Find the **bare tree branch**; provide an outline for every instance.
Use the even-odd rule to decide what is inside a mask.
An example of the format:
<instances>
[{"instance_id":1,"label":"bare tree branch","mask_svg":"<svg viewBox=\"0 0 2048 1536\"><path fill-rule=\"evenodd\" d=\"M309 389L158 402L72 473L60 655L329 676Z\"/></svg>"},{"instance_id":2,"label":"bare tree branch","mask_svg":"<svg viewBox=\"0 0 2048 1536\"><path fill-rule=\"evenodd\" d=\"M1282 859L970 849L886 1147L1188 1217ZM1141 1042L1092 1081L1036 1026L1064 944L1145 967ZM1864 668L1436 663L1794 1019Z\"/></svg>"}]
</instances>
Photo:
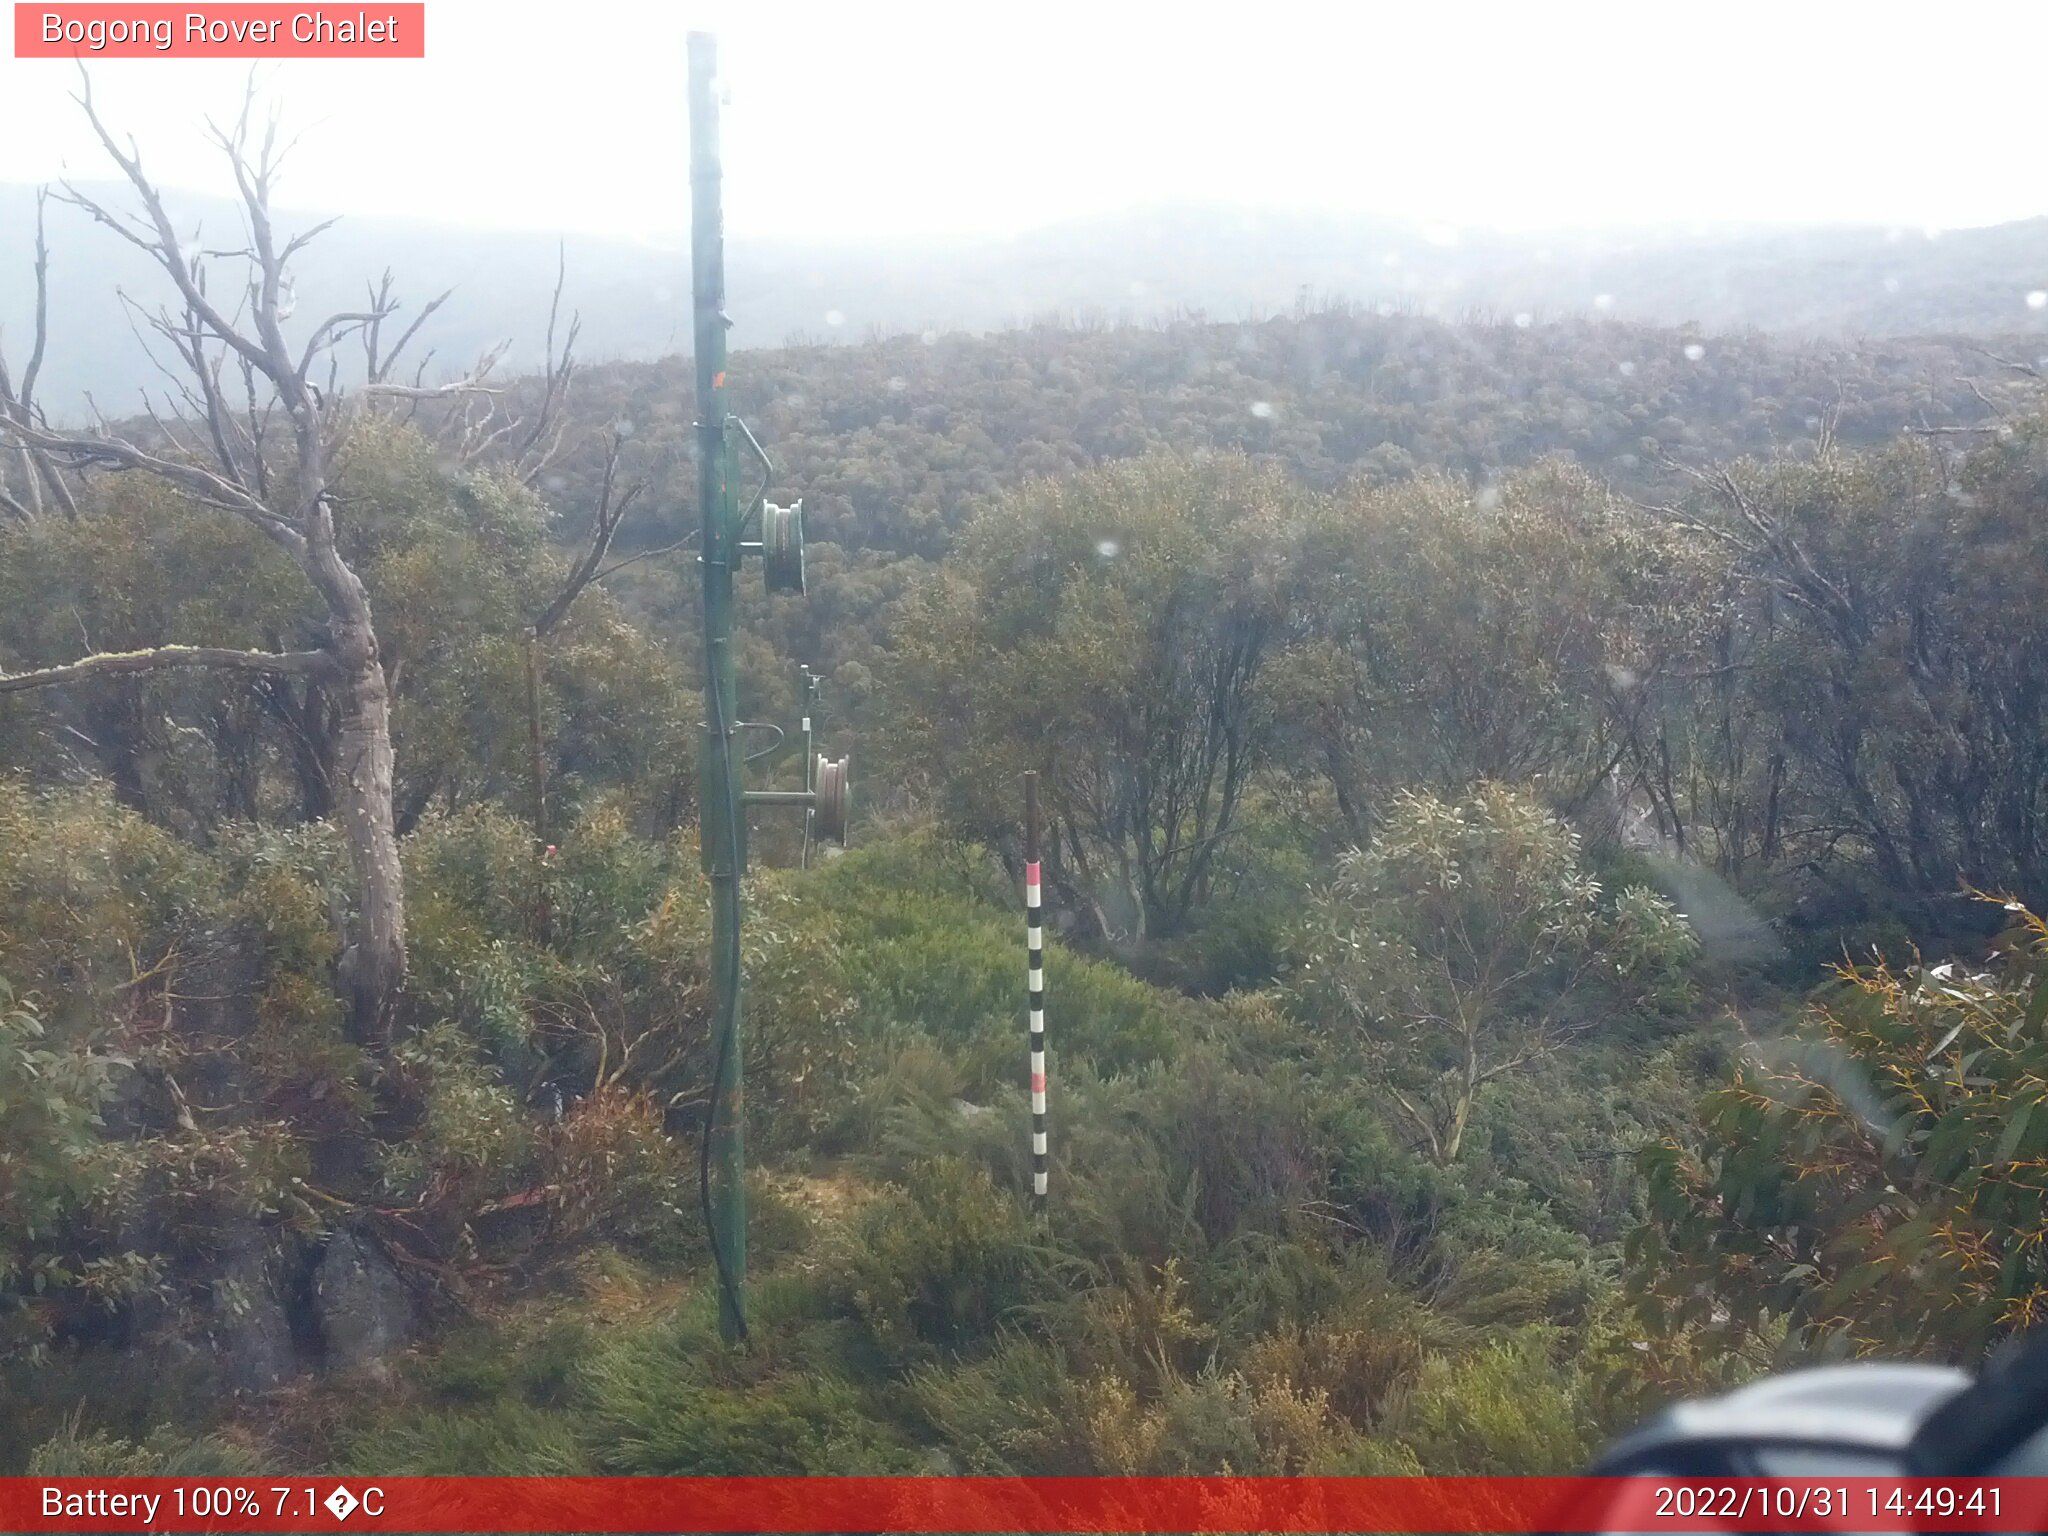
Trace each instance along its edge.
<instances>
[{"instance_id":1,"label":"bare tree branch","mask_svg":"<svg viewBox=\"0 0 2048 1536\"><path fill-rule=\"evenodd\" d=\"M2045 376L2037 366L2021 361L2004 357L1981 346L1971 349L1988 359L2032 379L2040 380Z\"/></svg>"},{"instance_id":2,"label":"bare tree branch","mask_svg":"<svg viewBox=\"0 0 2048 1536\"><path fill-rule=\"evenodd\" d=\"M515 456L525 484L532 485L559 454L564 434L558 429L548 447L535 456L535 447L549 431L563 402L575 370L574 348L580 333L580 314L572 315L558 361L555 340L562 295L566 282L566 246L558 243L558 274L550 305L546 337L543 395L530 427Z\"/></svg>"},{"instance_id":3,"label":"bare tree branch","mask_svg":"<svg viewBox=\"0 0 2048 1536\"><path fill-rule=\"evenodd\" d=\"M437 386L402 385L387 382L375 383L364 386L362 393L375 396L418 401L455 398L467 396L499 396L505 392L502 388L484 385L472 377Z\"/></svg>"},{"instance_id":4,"label":"bare tree branch","mask_svg":"<svg viewBox=\"0 0 2048 1536\"><path fill-rule=\"evenodd\" d=\"M45 210L49 194L47 187L39 187L36 194L37 223L34 266L36 290L32 349L21 379L17 399L25 412L33 409L34 392L45 354L47 339L47 293L48 251L45 223Z\"/></svg>"},{"instance_id":5,"label":"bare tree branch","mask_svg":"<svg viewBox=\"0 0 2048 1536\"><path fill-rule=\"evenodd\" d=\"M384 313L376 311L353 311L331 315L314 328L306 343L295 371L302 378L309 376L314 362L323 352L348 336L382 319Z\"/></svg>"},{"instance_id":6,"label":"bare tree branch","mask_svg":"<svg viewBox=\"0 0 2048 1536\"><path fill-rule=\"evenodd\" d=\"M51 687L108 675L133 674L180 668L213 668L274 675L308 675L330 670L333 662L324 651L306 651L281 653L237 650L229 648L172 645L130 652L102 652L69 664L12 674L0 673L0 694Z\"/></svg>"},{"instance_id":7,"label":"bare tree branch","mask_svg":"<svg viewBox=\"0 0 2048 1536\"><path fill-rule=\"evenodd\" d=\"M0 508L23 524L38 522L38 515L28 506L9 493L4 483L0 483Z\"/></svg>"},{"instance_id":8,"label":"bare tree branch","mask_svg":"<svg viewBox=\"0 0 2048 1536\"><path fill-rule=\"evenodd\" d=\"M255 483L253 488L256 494L267 501L268 497L269 475L266 446L272 408L270 400L258 407L254 367L246 357L236 356L244 387L245 413L242 419L246 424L251 445L250 467Z\"/></svg>"},{"instance_id":9,"label":"bare tree branch","mask_svg":"<svg viewBox=\"0 0 2048 1536\"><path fill-rule=\"evenodd\" d=\"M194 464L157 455L111 435L69 435L27 426L17 421L5 424L5 430L22 441L76 467L95 465L154 474L206 503L242 515L267 535L297 553L303 550L303 536L255 494L223 475Z\"/></svg>"},{"instance_id":10,"label":"bare tree branch","mask_svg":"<svg viewBox=\"0 0 2048 1536\"><path fill-rule=\"evenodd\" d=\"M280 255L280 262L288 261L295 254L308 245L319 236L339 222L339 216L328 218L289 240Z\"/></svg>"},{"instance_id":11,"label":"bare tree branch","mask_svg":"<svg viewBox=\"0 0 2048 1536\"><path fill-rule=\"evenodd\" d=\"M41 419L35 403L35 390L44 359L48 329L48 249L46 231L47 187L40 188L36 195L36 227L33 270L35 294L31 350L18 389L10 380L4 358L0 356L0 424L12 419L28 424ZM5 506L23 521L34 521L42 516L45 485L67 515L75 519L78 510L70 489L47 456L23 444L17 444L17 454L23 467L23 501L9 494Z\"/></svg>"},{"instance_id":12,"label":"bare tree branch","mask_svg":"<svg viewBox=\"0 0 2048 1536\"><path fill-rule=\"evenodd\" d=\"M414 318L387 352L381 351L382 322L397 312L400 307L392 297L392 272L387 268L378 284L370 289L370 309L379 316L363 332L366 358L365 379L369 385L382 384L427 320L441 308L452 295L453 289L445 290L427 303Z\"/></svg>"},{"instance_id":13,"label":"bare tree branch","mask_svg":"<svg viewBox=\"0 0 2048 1536\"><path fill-rule=\"evenodd\" d=\"M274 361L262 348L241 333L212 305L195 277L156 188L142 170L139 153L131 142L129 153L124 153L100 118L93 103L89 76L80 64L81 89L75 96L100 142L131 184L150 216L154 230L154 239L139 233L128 223L65 182L65 199L148 254L172 279L185 301L221 339L282 385L273 370ZM237 179L247 195L250 181L234 155L237 162Z\"/></svg>"},{"instance_id":14,"label":"bare tree branch","mask_svg":"<svg viewBox=\"0 0 2048 1536\"><path fill-rule=\"evenodd\" d=\"M219 360L207 358L199 317L187 308L186 326L176 343L198 385L201 397L199 407L220 463L234 482L254 488L259 498L263 497L260 444L254 438L252 428L236 421L220 389ZM244 451L250 456L246 464L241 456Z\"/></svg>"},{"instance_id":15,"label":"bare tree branch","mask_svg":"<svg viewBox=\"0 0 2048 1536\"><path fill-rule=\"evenodd\" d=\"M643 550L626 557L599 571L591 578L592 584L600 583L612 574L638 563L675 552L686 547L695 541L698 530L692 529L673 542Z\"/></svg>"},{"instance_id":16,"label":"bare tree branch","mask_svg":"<svg viewBox=\"0 0 2048 1536\"><path fill-rule=\"evenodd\" d=\"M593 516L590 538L562 590L533 625L535 637L545 637L561 622L582 592L599 577L601 565L636 499L647 489L645 480L638 481L618 493L617 488L622 446L615 432L606 435L606 457L599 502Z\"/></svg>"}]
</instances>

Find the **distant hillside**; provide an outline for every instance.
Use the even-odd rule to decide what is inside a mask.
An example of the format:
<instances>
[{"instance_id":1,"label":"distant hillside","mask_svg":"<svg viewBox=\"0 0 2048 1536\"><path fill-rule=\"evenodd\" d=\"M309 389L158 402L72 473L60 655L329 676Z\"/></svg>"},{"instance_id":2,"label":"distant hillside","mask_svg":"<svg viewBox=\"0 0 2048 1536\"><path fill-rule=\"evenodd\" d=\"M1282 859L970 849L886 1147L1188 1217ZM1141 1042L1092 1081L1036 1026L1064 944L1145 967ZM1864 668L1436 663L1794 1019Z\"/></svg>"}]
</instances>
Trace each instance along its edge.
<instances>
[{"instance_id":1,"label":"distant hillside","mask_svg":"<svg viewBox=\"0 0 2048 1536\"><path fill-rule=\"evenodd\" d=\"M2036 389L1969 343L1936 338L1792 339L1753 331L1718 336L1620 321L1578 319L1519 326L1328 310L1255 322L1194 322L1129 327L1039 326L987 336L902 336L854 345L756 349L734 371L735 404L772 450L784 488L805 497L811 538L880 555L938 557L982 497L1018 481L1156 450L1231 449L1277 461L1306 484L1327 489L1355 476L1394 481L1431 468L1484 480L1547 455L1566 455L1630 491L1663 496L1675 481L1669 463L1704 464L1810 446L1830 412L1843 445L1873 445L1910 428L1967 426L1988 420L1987 398L2014 412L2027 408ZM629 433L636 472L655 476L652 507L692 506L691 379L685 359L591 366L575 382L570 411L588 429L611 424ZM549 481L550 500L575 523L588 506L601 461L589 438ZM650 520L628 539L666 537Z\"/></svg>"},{"instance_id":2,"label":"distant hillside","mask_svg":"<svg viewBox=\"0 0 2048 1536\"><path fill-rule=\"evenodd\" d=\"M1448 318L1595 315L1725 331L1751 327L1816 335L1961 333L2048 338L2048 309L2029 308L2028 294L2048 287L2048 219L1940 234L1868 229L1526 238L1441 232L1357 219L1180 208L1053 226L1013 240L887 245L820 242L802 246L734 240L728 258L737 346L1011 327L1049 316L1115 322L1203 315L1221 321L1275 315L1341 298L1358 305ZM349 218L321 239L299 272L300 318L353 304L363 281L389 266L415 303L450 285L457 293L434 328L439 361L453 369L508 335L514 371L537 363L558 249L553 237ZM131 406L148 369L110 298L116 288L157 295L136 253L66 208L51 210L53 342L43 390L52 408L75 409L89 390L109 411ZM570 301L583 313L585 357L646 360L688 349L688 252L578 238L567 242ZM28 313L32 188L0 185L0 323L18 347ZM230 204L182 198L176 212L219 245L240 225ZM319 217L286 218L295 229Z\"/></svg>"}]
</instances>

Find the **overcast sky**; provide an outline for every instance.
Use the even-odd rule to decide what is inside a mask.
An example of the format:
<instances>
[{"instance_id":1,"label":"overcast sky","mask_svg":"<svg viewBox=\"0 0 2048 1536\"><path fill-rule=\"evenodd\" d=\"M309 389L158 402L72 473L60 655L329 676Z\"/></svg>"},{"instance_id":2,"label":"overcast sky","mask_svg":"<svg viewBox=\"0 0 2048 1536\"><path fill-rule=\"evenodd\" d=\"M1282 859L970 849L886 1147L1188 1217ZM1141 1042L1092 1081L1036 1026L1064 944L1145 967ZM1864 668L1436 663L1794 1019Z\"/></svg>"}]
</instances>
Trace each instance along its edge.
<instances>
[{"instance_id":1,"label":"overcast sky","mask_svg":"<svg viewBox=\"0 0 2048 1536\"><path fill-rule=\"evenodd\" d=\"M1198 200L1385 213L1438 223L1515 227L1660 222L1871 222L1918 228L1983 224L2048 212L2037 71L2048 50L2048 4L1806 0L1457 3L1452 0L1266 0L1240 5L1121 0L703 4L660 0L429 0L425 61L292 61L263 66L263 78L301 138L278 201L293 206L672 241L685 223L685 32L697 25L721 32L727 81L728 223L733 233L834 238L1002 233L1142 202ZM200 135L205 114L232 112L247 65L173 57L93 66L106 116L140 139L148 166L171 185L226 189ZM68 62L0 58L0 182L106 173L66 96L75 82Z\"/></svg>"}]
</instances>

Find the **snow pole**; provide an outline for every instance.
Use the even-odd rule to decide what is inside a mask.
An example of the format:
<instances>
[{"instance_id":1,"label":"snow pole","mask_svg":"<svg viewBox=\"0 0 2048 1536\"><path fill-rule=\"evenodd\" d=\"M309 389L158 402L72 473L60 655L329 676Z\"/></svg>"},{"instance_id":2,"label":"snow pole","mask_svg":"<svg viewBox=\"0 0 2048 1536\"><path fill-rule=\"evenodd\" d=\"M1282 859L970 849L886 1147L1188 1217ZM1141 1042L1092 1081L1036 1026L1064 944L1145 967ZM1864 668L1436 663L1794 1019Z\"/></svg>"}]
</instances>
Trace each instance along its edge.
<instances>
[{"instance_id":1,"label":"snow pole","mask_svg":"<svg viewBox=\"0 0 2048 1536\"><path fill-rule=\"evenodd\" d=\"M1036 771L1025 773L1025 867L1027 922L1027 964L1029 1023L1029 1062L1033 1207L1039 1215L1044 1215L1048 1183L1047 1088L1044 1023L1043 921L1039 829L1038 778Z\"/></svg>"}]
</instances>

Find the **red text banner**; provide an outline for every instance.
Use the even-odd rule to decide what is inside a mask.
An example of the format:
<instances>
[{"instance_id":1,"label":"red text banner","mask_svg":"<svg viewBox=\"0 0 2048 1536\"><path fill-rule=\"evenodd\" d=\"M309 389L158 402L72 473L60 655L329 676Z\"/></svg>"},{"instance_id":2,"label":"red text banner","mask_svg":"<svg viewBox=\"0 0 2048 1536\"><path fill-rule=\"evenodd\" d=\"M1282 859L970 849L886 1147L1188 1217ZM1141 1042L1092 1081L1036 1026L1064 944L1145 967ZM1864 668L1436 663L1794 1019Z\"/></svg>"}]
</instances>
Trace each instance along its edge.
<instances>
[{"instance_id":1,"label":"red text banner","mask_svg":"<svg viewBox=\"0 0 2048 1536\"><path fill-rule=\"evenodd\" d=\"M0 1478L0 1532L251 1532L920 1533L1577 1532L2048 1531L2048 1479L1934 1480L1899 1479L1453 1478L316 1478Z\"/></svg>"},{"instance_id":2,"label":"red text banner","mask_svg":"<svg viewBox=\"0 0 2048 1536\"><path fill-rule=\"evenodd\" d=\"M207 4L14 3L14 53L16 58L425 58L425 3L376 3L355 6L254 3Z\"/></svg>"}]
</instances>

